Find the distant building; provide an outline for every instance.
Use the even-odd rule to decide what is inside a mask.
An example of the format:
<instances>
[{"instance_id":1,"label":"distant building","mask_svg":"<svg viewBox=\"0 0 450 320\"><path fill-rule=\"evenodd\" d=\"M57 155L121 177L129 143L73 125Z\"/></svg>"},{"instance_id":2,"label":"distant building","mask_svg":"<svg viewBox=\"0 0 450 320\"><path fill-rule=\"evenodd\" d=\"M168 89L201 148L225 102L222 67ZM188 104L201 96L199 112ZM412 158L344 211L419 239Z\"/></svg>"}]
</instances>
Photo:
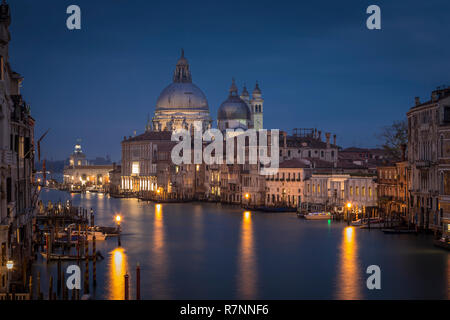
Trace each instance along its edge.
<instances>
[{"instance_id":1,"label":"distant building","mask_svg":"<svg viewBox=\"0 0 450 320\"><path fill-rule=\"evenodd\" d=\"M279 144L280 148L280 161L284 160L297 159L312 158L330 162L336 164L333 166L337 166L339 148L336 144L336 135L333 135L333 141L331 141L331 133L325 133L325 141L322 140L322 132L313 128L309 129L295 128L292 136L288 136L286 132L282 132L280 135L280 140Z\"/></svg>"},{"instance_id":2,"label":"distant building","mask_svg":"<svg viewBox=\"0 0 450 320\"><path fill-rule=\"evenodd\" d=\"M100 190L104 190L106 185L110 183L109 176L109 172L114 169L114 164L99 165L89 164L84 153L82 151L80 143L77 143L72 154L69 159L69 165L64 167L63 176L63 183L71 189L85 189L92 188Z\"/></svg>"}]
</instances>

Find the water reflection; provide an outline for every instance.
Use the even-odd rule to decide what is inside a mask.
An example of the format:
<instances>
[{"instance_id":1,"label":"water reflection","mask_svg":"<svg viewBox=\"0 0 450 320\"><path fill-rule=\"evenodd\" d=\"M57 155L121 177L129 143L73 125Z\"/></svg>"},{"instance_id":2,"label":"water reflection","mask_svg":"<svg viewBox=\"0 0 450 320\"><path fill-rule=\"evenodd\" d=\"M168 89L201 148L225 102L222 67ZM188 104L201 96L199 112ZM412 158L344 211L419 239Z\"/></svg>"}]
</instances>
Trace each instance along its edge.
<instances>
[{"instance_id":1,"label":"water reflection","mask_svg":"<svg viewBox=\"0 0 450 320\"><path fill-rule=\"evenodd\" d=\"M123 248L120 247L115 249L110 253L109 272L109 280L108 295L108 299L113 300L123 300L125 295L124 280L124 276L126 272L127 268L127 257Z\"/></svg>"},{"instance_id":2,"label":"water reflection","mask_svg":"<svg viewBox=\"0 0 450 320\"><path fill-rule=\"evenodd\" d=\"M361 280L358 262L358 247L357 245L355 231L353 227L346 227L343 231L342 243L340 249L339 266L337 278L337 299L348 300L361 299L361 294L360 290Z\"/></svg>"},{"instance_id":3,"label":"water reflection","mask_svg":"<svg viewBox=\"0 0 450 320\"><path fill-rule=\"evenodd\" d=\"M257 277L256 262L253 229L250 211L245 211L243 215L241 230L241 240L239 253L238 270L238 282L237 280L238 296L239 299L256 299L256 285Z\"/></svg>"},{"instance_id":4,"label":"water reflection","mask_svg":"<svg viewBox=\"0 0 450 320\"><path fill-rule=\"evenodd\" d=\"M162 204L156 204L155 209L153 225L152 254L151 260L153 281L151 286L153 298L168 299L167 280L168 265L167 260L166 245L164 225L163 208Z\"/></svg>"}]
</instances>

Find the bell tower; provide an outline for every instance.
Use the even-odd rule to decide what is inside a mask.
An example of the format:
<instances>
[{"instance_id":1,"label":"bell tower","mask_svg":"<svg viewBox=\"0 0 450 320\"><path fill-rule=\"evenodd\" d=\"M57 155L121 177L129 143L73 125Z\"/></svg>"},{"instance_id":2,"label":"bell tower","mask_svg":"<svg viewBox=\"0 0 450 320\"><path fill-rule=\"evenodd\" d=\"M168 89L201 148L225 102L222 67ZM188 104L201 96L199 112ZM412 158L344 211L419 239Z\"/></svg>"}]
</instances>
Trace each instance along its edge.
<instances>
[{"instance_id":1,"label":"bell tower","mask_svg":"<svg viewBox=\"0 0 450 320\"><path fill-rule=\"evenodd\" d=\"M259 87L258 83L257 81L254 89L252 93L252 98L250 102L251 108L251 119L253 124L253 128L257 130L262 129L263 129L263 105L264 99L262 99L261 95L261 91Z\"/></svg>"}]
</instances>

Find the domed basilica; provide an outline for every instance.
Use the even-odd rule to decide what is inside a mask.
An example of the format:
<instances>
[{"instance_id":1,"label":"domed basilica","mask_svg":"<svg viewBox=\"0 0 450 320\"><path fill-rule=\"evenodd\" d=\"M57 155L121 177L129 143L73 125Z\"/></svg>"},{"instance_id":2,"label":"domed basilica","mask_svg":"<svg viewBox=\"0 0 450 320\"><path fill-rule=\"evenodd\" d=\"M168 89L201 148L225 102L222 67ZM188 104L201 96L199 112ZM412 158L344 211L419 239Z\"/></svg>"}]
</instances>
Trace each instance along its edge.
<instances>
[{"instance_id":1,"label":"domed basilica","mask_svg":"<svg viewBox=\"0 0 450 320\"><path fill-rule=\"evenodd\" d=\"M209 111L208 101L202 90L193 83L188 61L184 56L183 49L181 55L177 63L173 77L173 82L162 91L156 103L155 113L152 122L154 131L172 131L181 128L192 130L195 121L200 121L202 124L202 131L211 128L212 122ZM263 100L261 96L261 91L257 82L252 94L251 100L245 85L240 96L234 80L233 79L228 98L222 103L218 111L218 128L221 130L241 128L246 129L250 128L263 129ZM149 124L146 130L150 130Z\"/></svg>"}]
</instances>

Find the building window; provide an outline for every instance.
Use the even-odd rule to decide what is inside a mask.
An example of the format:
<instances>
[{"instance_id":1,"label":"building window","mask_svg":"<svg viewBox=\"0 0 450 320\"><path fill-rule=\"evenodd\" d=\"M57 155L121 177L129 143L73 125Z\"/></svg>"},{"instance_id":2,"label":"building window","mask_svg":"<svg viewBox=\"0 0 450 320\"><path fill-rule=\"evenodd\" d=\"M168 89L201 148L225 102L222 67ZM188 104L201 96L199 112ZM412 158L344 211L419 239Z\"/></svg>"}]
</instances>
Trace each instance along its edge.
<instances>
[{"instance_id":1,"label":"building window","mask_svg":"<svg viewBox=\"0 0 450 320\"><path fill-rule=\"evenodd\" d=\"M350 186L350 194L352 197L353 193L353 188L354 187Z\"/></svg>"},{"instance_id":2,"label":"building window","mask_svg":"<svg viewBox=\"0 0 450 320\"><path fill-rule=\"evenodd\" d=\"M371 199L372 195L372 189L370 186L368 189L369 196Z\"/></svg>"},{"instance_id":3,"label":"building window","mask_svg":"<svg viewBox=\"0 0 450 320\"><path fill-rule=\"evenodd\" d=\"M132 165L132 174L140 175L139 174L139 162L133 162Z\"/></svg>"},{"instance_id":4,"label":"building window","mask_svg":"<svg viewBox=\"0 0 450 320\"><path fill-rule=\"evenodd\" d=\"M365 196L365 187L362 187L362 196Z\"/></svg>"},{"instance_id":5,"label":"building window","mask_svg":"<svg viewBox=\"0 0 450 320\"><path fill-rule=\"evenodd\" d=\"M356 187L356 196L359 196L359 187Z\"/></svg>"}]
</instances>

